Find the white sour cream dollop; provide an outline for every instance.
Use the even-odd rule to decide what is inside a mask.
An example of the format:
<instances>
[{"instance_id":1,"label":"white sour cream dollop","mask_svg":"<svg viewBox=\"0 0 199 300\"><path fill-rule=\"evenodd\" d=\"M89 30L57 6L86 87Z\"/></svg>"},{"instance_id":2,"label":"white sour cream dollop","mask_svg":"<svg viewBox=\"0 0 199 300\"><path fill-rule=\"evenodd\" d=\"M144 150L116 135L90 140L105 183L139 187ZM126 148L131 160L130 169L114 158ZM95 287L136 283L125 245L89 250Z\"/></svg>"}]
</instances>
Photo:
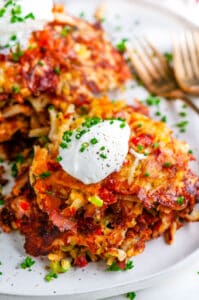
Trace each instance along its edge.
<instances>
[{"instance_id":1,"label":"white sour cream dollop","mask_svg":"<svg viewBox=\"0 0 199 300\"><path fill-rule=\"evenodd\" d=\"M128 143L130 135L130 129L127 123L117 120L112 121L106 120L88 128L90 129L79 138L79 131L73 131L72 135L71 135L67 144L67 148L59 147L59 154L62 160L60 162L63 169L69 174L85 184L90 184L99 182L115 171L119 171L121 168L128 152ZM80 131L85 129L83 126Z\"/></svg>"},{"instance_id":2,"label":"white sour cream dollop","mask_svg":"<svg viewBox=\"0 0 199 300\"><path fill-rule=\"evenodd\" d=\"M10 50L14 48L18 43L21 49L25 49L28 45L28 43L31 33L34 31L42 30L46 23L53 20L53 15L52 11L53 5L53 0L0 0L0 53L4 54L8 54Z\"/></svg>"}]
</instances>

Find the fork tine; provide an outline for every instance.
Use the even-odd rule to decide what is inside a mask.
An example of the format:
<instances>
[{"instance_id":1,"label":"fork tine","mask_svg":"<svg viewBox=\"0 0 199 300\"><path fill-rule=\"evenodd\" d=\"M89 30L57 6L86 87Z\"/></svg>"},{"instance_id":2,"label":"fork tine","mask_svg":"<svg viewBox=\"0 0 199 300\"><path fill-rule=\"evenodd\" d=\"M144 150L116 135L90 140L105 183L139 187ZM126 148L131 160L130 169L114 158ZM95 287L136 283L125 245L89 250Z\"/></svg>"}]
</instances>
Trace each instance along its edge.
<instances>
[{"instance_id":1,"label":"fork tine","mask_svg":"<svg viewBox=\"0 0 199 300\"><path fill-rule=\"evenodd\" d=\"M186 77L186 71L184 67L184 64L182 63L183 59L181 51L181 44L179 40L180 39L175 36L177 35L172 35L173 45L173 49L174 61L173 59L174 67L174 71L176 72L176 76L178 80L184 80Z\"/></svg>"},{"instance_id":2,"label":"fork tine","mask_svg":"<svg viewBox=\"0 0 199 300\"><path fill-rule=\"evenodd\" d=\"M193 71L191 65L189 46L187 42L186 36L185 32L182 36L181 45L183 60L184 66L185 64L186 74L187 76L186 77L188 80L193 78Z\"/></svg>"},{"instance_id":3,"label":"fork tine","mask_svg":"<svg viewBox=\"0 0 199 300\"><path fill-rule=\"evenodd\" d=\"M157 71L152 62L151 56L149 56L147 52L145 50L143 46L137 38L137 53L139 57L139 58L145 66L148 71L151 75L153 79L157 80L159 79L159 75Z\"/></svg>"},{"instance_id":4,"label":"fork tine","mask_svg":"<svg viewBox=\"0 0 199 300\"><path fill-rule=\"evenodd\" d=\"M196 46L193 34L192 32L186 32L186 34L187 48L189 49L191 65L192 65L193 73L195 76L196 79L198 75L199 77L199 69L197 59L196 50Z\"/></svg>"},{"instance_id":5,"label":"fork tine","mask_svg":"<svg viewBox=\"0 0 199 300\"><path fill-rule=\"evenodd\" d=\"M196 66L196 76L198 80L199 78L199 33L198 31L194 31L193 33L192 31L192 37L194 42L195 48L196 64L197 68Z\"/></svg>"},{"instance_id":6,"label":"fork tine","mask_svg":"<svg viewBox=\"0 0 199 300\"><path fill-rule=\"evenodd\" d=\"M151 82L151 77L146 68L144 64L140 61L138 55L137 56L137 51L138 50L134 49L127 48L128 54L131 60L132 64L135 69L136 72L142 80L147 87Z\"/></svg>"},{"instance_id":7,"label":"fork tine","mask_svg":"<svg viewBox=\"0 0 199 300\"><path fill-rule=\"evenodd\" d=\"M154 53L156 58L157 58L157 63L156 65L159 71L165 78L169 79L172 74L172 72L166 59L158 50L154 47L148 39L146 39L146 44L153 52Z\"/></svg>"}]
</instances>

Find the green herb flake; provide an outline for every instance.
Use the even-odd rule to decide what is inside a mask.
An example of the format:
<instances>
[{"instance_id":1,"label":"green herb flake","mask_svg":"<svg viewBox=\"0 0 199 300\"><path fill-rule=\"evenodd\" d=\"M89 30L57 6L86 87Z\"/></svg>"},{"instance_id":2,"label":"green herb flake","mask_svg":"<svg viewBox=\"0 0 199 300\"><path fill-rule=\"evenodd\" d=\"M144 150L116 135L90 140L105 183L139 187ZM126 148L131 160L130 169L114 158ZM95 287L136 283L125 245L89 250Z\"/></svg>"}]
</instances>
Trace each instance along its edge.
<instances>
[{"instance_id":1,"label":"green herb flake","mask_svg":"<svg viewBox=\"0 0 199 300\"><path fill-rule=\"evenodd\" d=\"M59 66L56 66L54 69L54 73L58 75L60 75L61 71Z\"/></svg>"},{"instance_id":2,"label":"green herb flake","mask_svg":"<svg viewBox=\"0 0 199 300\"><path fill-rule=\"evenodd\" d=\"M132 269L134 266L132 261L128 261L126 264L124 268L121 268L118 264L118 263L114 261L106 270L107 271L124 271Z\"/></svg>"},{"instance_id":3,"label":"green herb flake","mask_svg":"<svg viewBox=\"0 0 199 300\"><path fill-rule=\"evenodd\" d=\"M158 111L154 114L157 116L161 116L161 112L159 111Z\"/></svg>"},{"instance_id":4,"label":"green herb flake","mask_svg":"<svg viewBox=\"0 0 199 300\"><path fill-rule=\"evenodd\" d=\"M85 142L84 143L83 142L79 151L82 152L83 152L89 147L89 143Z\"/></svg>"},{"instance_id":5,"label":"green herb flake","mask_svg":"<svg viewBox=\"0 0 199 300\"><path fill-rule=\"evenodd\" d=\"M88 197L88 202L89 202L98 207L102 207L104 202L103 201L99 196L95 195L93 196Z\"/></svg>"},{"instance_id":6,"label":"green herb flake","mask_svg":"<svg viewBox=\"0 0 199 300\"><path fill-rule=\"evenodd\" d=\"M24 260L20 265L22 269L24 269L31 268L35 263L34 259L33 261L31 257L27 256Z\"/></svg>"},{"instance_id":7,"label":"green herb flake","mask_svg":"<svg viewBox=\"0 0 199 300\"><path fill-rule=\"evenodd\" d=\"M171 166L171 163L170 162L166 162L162 165L165 167L166 167L166 168Z\"/></svg>"},{"instance_id":8,"label":"green herb flake","mask_svg":"<svg viewBox=\"0 0 199 300\"><path fill-rule=\"evenodd\" d=\"M161 119L162 122L166 123L167 121L167 117L165 116L164 115Z\"/></svg>"},{"instance_id":9,"label":"green herb flake","mask_svg":"<svg viewBox=\"0 0 199 300\"><path fill-rule=\"evenodd\" d=\"M147 172L143 175L146 177L150 177L150 173L148 172Z\"/></svg>"},{"instance_id":10,"label":"green herb flake","mask_svg":"<svg viewBox=\"0 0 199 300\"><path fill-rule=\"evenodd\" d=\"M56 273L50 272L44 277L45 281L49 282L53 280L54 279L58 278L58 275Z\"/></svg>"},{"instance_id":11,"label":"green herb flake","mask_svg":"<svg viewBox=\"0 0 199 300\"><path fill-rule=\"evenodd\" d=\"M181 112L178 114L182 117L186 117L187 115L187 113L185 112Z\"/></svg>"},{"instance_id":12,"label":"green herb flake","mask_svg":"<svg viewBox=\"0 0 199 300\"><path fill-rule=\"evenodd\" d=\"M138 123L137 126L139 128L140 128L144 125L142 123Z\"/></svg>"},{"instance_id":13,"label":"green herb flake","mask_svg":"<svg viewBox=\"0 0 199 300\"><path fill-rule=\"evenodd\" d=\"M65 37L70 33L71 29L71 27L67 26L66 26L62 29L61 34L62 35L60 36Z\"/></svg>"},{"instance_id":14,"label":"green herb flake","mask_svg":"<svg viewBox=\"0 0 199 300\"><path fill-rule=\"evenodd\" d=\"M169 52L165 52L167 53L164 53L164 55L168 63L171 63L173 60L173 54Z\"/></svg>"},{"instance_id":15,"label":"green herb flake","mask_svg":"<svg viewBox=\"0 0 199 300\"><path fill-rule=\"evenodd\" d=\"M5 204L5 201L2 199L0 199L0 204L1 206Z\"/></svg>"},{"instance_id":16,"label":"green herb flake","mask_svg":"<svg viewBox=\"0 0 199 300\"><path fill-rule=\"evenodd\" d=\"M63 158L61 156L57 156L56 158L56 162L58 162L58 163L62 161Z\"/></svg>"},{"instance_id":17,"label":"green herb flake","mask_svg":"<svg viewBox=\"0 0 199 300\"><path fill-rule=\"evenodd\" d=\"M3 272L0 272L0 275L3 275Z\"/></svg>"},{"instance_id":18,"label":"green herb flake","mask_svg":"<svg viewBox=\"0 0 199 300\"><path fill-rule=\"evenodd\" d=\"M11 176L15 178L15 176L16 178L18 174L18 170L16 162L14 162L11 167Z\"/></svg>"},{"instance_id":19,"label":"green herb flake","mask_svg":"<svg viewBox=\"0 0 199 300\"><path fill-rule=\"evenodd\" d=\"M182 205L184 201L184 197L183 196L179 196L177 199L177 203L180 205Z\"/></svg>"},{"instance_id":20,"label":"green herb flake","mask_svg":"<svg viewBox=\"0 0 199 300\"><path fill-rule=\"evenodd\" d=\"M5 8L1 8L0 11L0 17L3 17L6 11L6 9Z\"/></svg>"},{"instance_id":21,"label":"green herb flake","mask_svg":"<svg viewBox=\"0 0 199 300\"><path fill-rule=\"evenodd\" d=\"M16 51L17 52L13 52L12 55L12 59L14 62L18 62L23 55L24 53L20 48L19 46Z\"/></svg>"},{"instance_id":22,"label":"green herb flake","mask_svg":"<svg viewBox=\"0 0 199 300\"><path fill-rule=\"evenodd\" d=\"M33 13L31 13L27 14L24 18L26 21L26 19L30 19L35 20L35 17Z\"/></svg>"},{"instance_id":23,"label":"green herb flake","mask_svg":"<svg viewBox=\"0 0 199 300\"><path fill-rule=\"evenodd\" d=\"M68 148L68 145L66 143L62 142L61 144L60 142L60 146L63 150L64 149Z\"/></svg>"},{"instance_id":24,"label":"green herb flake","mask_svg":"<svg viewBox=\"0 0 199 300\"><path fill-rule=\"evenodd\" d=\"M126 42L129 40L125 38L121 40L116 46L116 47L118 51L123 53L124 51L125 53L126 47Z\"/></svg>"},{"instance_id":25,"label":"green herb flake","mask_svg":"<svg viewBox=\"0 0 199 300\"><path fill-rule=\"evenodd\" d=\"M13 4L13 0L10 0L6 2L4 6L6 8L11 5Z\"/></svg>"},{"instance_id":26,"label":"green herb flake","mask_svg":"<svg viewBox=\"0 0 199 300\"><path fill-rule=\"evenodd\" d=\"M38 60L37 64L40 66L44 66L46 64L44 62L40 60L39 62Z\"/></svg>"},{"instance_id":27,"label":"green herb flake","mask_svg":"<svg viewBox=\"0 0 199 300\"><path fill-rule=\"evenodd\" d=\"M15 160L16 162L21 164L25 162L25 159L23 155L21 154L17 154L15 158Z\"/></svg>"},{"instance_id":28,"label":"green herb flake","mask_svg":"<svg viewBox=\"0 0 199 300\"><path fill-rule=\"evenodd\" d=\"M18 94L20 91L20 87L18 86L12 86L12 91L14 94Z\"/></svg>"},{"instance_id":29,"label":"green herb flake","mask_svg":"<svg viewBox=\"0 0 199 300\"><path fill-rule=\"evenodd\" d=\"M157 149L159 147L159 143L157 142L153 144L154 149Z\"/></svg>"},{"instance_id":30,"label":"green herb flake","mask_svg":"<svg viewBox=\"0 0 199 300\"><path fill-rule=\"evenodd\" d=\"M125 121L124 123L123 121L120 125L120 128L124 128L126 125Z\"/></svg>"},{"instance_id":31,"label":"green herb flake","mask_svg":"<svg viewBox=\"0 0 199 300\"><path fill-rule=\"evenodd\" d=\"M10 38L11 41L16 41L17 40L17 36L16 35L12 35Z\"/></svg>"},{"instance_id":32,"label":"green herb flake","mask_svg":"<svg viewBox=\"0 0 199 300\"><path fill-rule=\"evenodd\" d=\"M79 17L81 18L85 18L86 14L85 16L85 12L81 11L83 12L80 12Z\"/></svg>"},{"instance_id":33,"label":"green herb flake","mask_svg":"<svg viewBox=\"0 0 199 300\"><path fill-rule=\"evenodd\" d=\"M50 171L46 171L38 175L39 178L44 179L50 176L51 176L51 172Z\"/></svg>"},{"instance_id":34,"label":"green herb flake","mask_svg":"<svg viewBox=\"0 0 199 300\"><path fill-rule=\"evenodd\" d=\"M104 151L105 150L105 146L102 146L100 149L100 151Z\"/></svg>"},{"instance_id":35,"label":"green herb flake","mask_svg":"<svg viewBox=\"0 0 199 300\"><path fill-rule=\"evenodd\" d=\"M193 150L190 149L188 152L189 154L193 154Z\"/></svg>"},{"instance_id":36,"label":"green herb flake","mask_svg":"<svg viewBox=\"0 0 199 300\"><path fill-rule=\"evenodd\" d=\"M91 144L93 145L98 143L98 140L96 138L92 138L90 141Z\"/></svg>"},{"instance_id":37,"label":"green herb flake","mask_svg":"<svg viewBox=\"0 0 199 300\"><path fill-rule=\"evenodd\" d=\"M141 145L139 144L138 143L137 148L140 152L141 151L145 148Z\"/></svg>"},{"instance_id":38,"label":"green herb flake","mask_svg":"<svg viewBox=\"0 0 199 300\"><path fill-rule=\"evenodd\" d=\"M178 123L177 122L176 127L182 128L185 128L188 124L190 122L186 121L183 121Z\"/></svg>"},{"instance_id":39,"label":"green herb flake","mask_svg":"<svg viewBox=\"0 0 199 300\"><path fill-rule=\"evenodd\" d=\"M107 155L103 153L101 153L100 156L102 159L107 159Z\"/></svg>"},{"instance_id":40,"label":"green herb flake","mask_svg":"<svg viewBox=\"0 0 199 300\"><path fill-rule=\"evenodd\" d=\"M158 97L153 95L149 95L146 100L147 105L152 106L158 106L160 103L161 99Z\"/></svg>"},{"instance_id":41,"label":"green herb flake","mask_svg":"<svg viewBox=\"0 0 199 300\"><path fill-rule=\"evenodd\" d=\"M134 292L130 292L126 294L126 297L130 299L130 300L134 300L136 297L136 293Z\"/></svg>"}]
</instances>

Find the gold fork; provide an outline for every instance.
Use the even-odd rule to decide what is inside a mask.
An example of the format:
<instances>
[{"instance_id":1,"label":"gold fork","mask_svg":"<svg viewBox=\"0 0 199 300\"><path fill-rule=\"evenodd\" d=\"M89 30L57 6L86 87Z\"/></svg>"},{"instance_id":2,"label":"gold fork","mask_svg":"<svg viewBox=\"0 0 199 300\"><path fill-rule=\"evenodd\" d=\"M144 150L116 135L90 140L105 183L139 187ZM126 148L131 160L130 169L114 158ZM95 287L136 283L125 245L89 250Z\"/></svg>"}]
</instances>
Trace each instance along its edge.
<instances>
[{"instance_id":1,"label":"gold fork","mask_svg":"<svg viewBox=\"0 0 199 300\"><path fill-rule=\"evenodd\" d=\"M144 39L140 40L136 39L136 46L133 50L127 47L127 51L132 64L137 74L151 93L170 99L180 99L184 102L190 107L199 115L199 109L190 99L186 97L185 93L180 89L175 79L174 72L172 68L169 64L164 55L159 52L150 42Z\"/></svg>"},{"instance_id":2,"label":"gold fork","mask_svg":"<svg viewBox=\"0 0 199 300\"><path fill-rule=\"evenodd\" d=\"M175 76L177 81L179 85L184 91L195 95L199 95L199 32L195 31L189 31L177 36L177 35L173 36L173 59Z\"/></svg>"}]
</instances>

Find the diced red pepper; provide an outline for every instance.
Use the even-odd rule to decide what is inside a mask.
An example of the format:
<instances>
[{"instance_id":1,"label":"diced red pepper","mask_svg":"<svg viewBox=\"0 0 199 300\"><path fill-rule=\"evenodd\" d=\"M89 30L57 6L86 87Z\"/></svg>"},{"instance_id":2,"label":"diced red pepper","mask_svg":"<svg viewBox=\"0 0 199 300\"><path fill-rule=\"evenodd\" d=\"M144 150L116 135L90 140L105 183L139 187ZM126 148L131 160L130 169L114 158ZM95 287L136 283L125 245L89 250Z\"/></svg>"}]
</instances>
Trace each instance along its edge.
<instances>
[{"instance_id":1,"label":"diced red pepper","mask_svg":"<svg viewBox=\"0 0 199 300\"><path fill-rule=\"evenodd\" d=\"M145 134L141 134L141 135L131 138L130 143L134 144L136 147L138 144L143 146L146 147L152 144L153 141L153 137L151 135Z\"/></svg>"},{"instance_id":2,"label":"diced red pepper","mask_svg":"<svg viewBox=\"0 0 199 300\"><path fill-rule=\"evenodd\" d=\"M86 259L85 255L81 255L80 257L79 255L76 259L74 264L79 267L85 267L88 263L87 259Z\"/></svg>"},{"instance_id":3,"label":"diced red pepper","mask_svg":"<svg viewBox=\"0 0 199 300\"><path fill-rule=\"evenodd\" d=\"M28 202L24 201L23 201L20 203L20 207L25 211L27 211L29 209L30 205Z\"/></svg>"},{"instance_id":4,"label":"diced red pepper","mask_svg":"<svg viewBox=\"0 0 199 300\"><path fill-rule=\"evenodd\" d=\"M104 201L104 204L109 204L109 205L116 202L116 198L114 194L112 192L105 188L102 188L100 189L98 194L100 198Z\"/></svg>"}]
</instances>

